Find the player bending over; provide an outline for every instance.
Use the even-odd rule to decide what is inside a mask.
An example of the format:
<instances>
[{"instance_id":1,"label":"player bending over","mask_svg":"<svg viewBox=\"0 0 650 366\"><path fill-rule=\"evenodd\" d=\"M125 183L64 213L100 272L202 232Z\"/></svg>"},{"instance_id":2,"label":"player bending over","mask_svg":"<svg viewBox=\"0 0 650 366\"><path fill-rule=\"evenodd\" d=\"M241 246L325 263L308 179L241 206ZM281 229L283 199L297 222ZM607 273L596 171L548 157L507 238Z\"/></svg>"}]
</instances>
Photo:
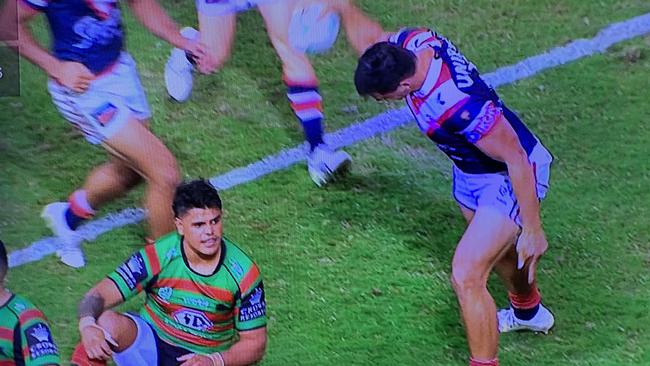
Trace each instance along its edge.
<instances>
[{"instance_id":1,"label":"player bending over","mask_svg":"<svg viewBox=\"0 0 650 366\"><path fill-rule=\"evenodd\" d=\"M8 271L8 261L6 249L4 243L0 240L0 365L21 365L28 366L61 365L58 348L54 341L47 321L43 313L27 300L7 290L4 286L4 281Z\"/></svg>"},{"instance_id":2,"label":"player bending over","mask_svg":"<svg viewBox=\"0 0 650 366\"><path fill-rule=\"evenodd\" d=\"M324 142L323 113L319 82L309 59L305 53L291 46L288 33L293 13L298 8L314 1L296 0L226 0L222 1L196 0L200 32L190 28L185 28L182 33L190 39L198 39L207 46L207 56L195 63L200 72L206 74L218 71L229 58L234 38L237 12L246 10L256 6L264 20L268 35L282 63L283 79L291 109L301 124L309 147L307 158L308 173L316 185L322 186L348 169L351 162L350 156L342 150L335 151ZM165 75L169 94L179 101L185 101L190 95L193 66L183 50L174 49L165 67ZM370 44L362 38L377 39L373 34L382 31L378 24L373 23L373 28L363 28L352 22L348 22L343 24L353 47L364 47ZM338 11L343 7L354 7L348 0L319 0L327 9L322 12Z\"/></svg>"},{"instance_id":3,"label":"player bending over","mask_svg":"<svg viewBox=\"0 0 650 366\"><path fill-rule=\"evenodd\" d=\"M363 52L353 78L359 94L371 96L377 100L405 99L420 128L453 162L453 194L468 225L453 255L451 280L459 302L471 355L470 365L498 365L497 350L499 333L522 329L546 332L554 325L554 317L541 303L541 298L535 282L535 271L539 258L548 248L540 216L540 202L547 193L552 156L539 140L503 102L494 90L482 80L478 70L449 40L429 29L401 29ZM486 287L488 275L493 269L500 275L509 292L510 308L497 312L494 302Z\"/></svg>"},{"instance_id":4,"label":"player bending over","mask_svg":"<svg viewBox=\"0 0 650 366\"><path fill-rule=\"evenodd\" d=\"M144 205L148 212L151 238L156 238L173 230L173 220L169 208L179 176L176 160L164 144L148 128L150 110L136 70L135 60L125 51L121 11L116 0L63 0L59 1L37 0L18 0L19 53L44 70L49 77L48 88L57 109L72 125L80 130L91 144L101 145L109 154L109 161L95 168L88 176L83 186L70 194L68 202L54 202L44 209L42 215L63 244L58 254L64 264L74 267L82 267L86 263L81 248L82 238L76 230L81 223L92 217L101 205L125 193L143 180L147 182ZM152 33L174 45L200 57L204 54L203 47L196 41L189 40L181 36L177 27L155 0L130 0L129 4L134 14ZM46 16L52 36L52 51L46 51L32 37L29 24L39 12ZM6 10L2 18L12 15Z\"/></svg>"},{"instance_id":5,"label":"player bending over","mask_svg":"<svg viewBox=\"0 0 650 366\"><path fill-rule=\"evenodd\" d=\"M89 359L105 361L112 357L117 365L143 366L148 365L217 366L247 365L257 362L263 357L266 343L266 306L262 278L256 264L234 243L223 237L222 206L218 192L206 181L198 180L178 186L173 202L174 220L177 232L167 235L137 252L88 292L80 302L78 311L81 342L73 356L73 363L88 365ZM110 309L145 291L145 302L138 314L121 314Z\"/></svg>"}]
</instances>

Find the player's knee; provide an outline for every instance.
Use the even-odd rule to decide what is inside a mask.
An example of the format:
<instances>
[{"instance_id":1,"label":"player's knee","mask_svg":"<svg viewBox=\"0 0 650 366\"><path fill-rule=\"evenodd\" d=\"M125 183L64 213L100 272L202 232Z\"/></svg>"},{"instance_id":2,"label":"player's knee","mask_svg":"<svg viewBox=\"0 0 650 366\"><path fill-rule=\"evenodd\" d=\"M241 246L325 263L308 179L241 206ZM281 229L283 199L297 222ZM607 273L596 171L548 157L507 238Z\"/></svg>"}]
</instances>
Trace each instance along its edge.
<instances>
[{"instance_id":1,"label":"player's knee","mask_svg":"<svg viewBox=\"0 0 650 366\"><path fill-rule=\"evenodd\" d=\"M113 338L117 338L119 333L119 324L123 315L117 313L113 311L108 310L103 312L97 320L97 325L99 326L109 333Z\"/></svg>"},{"instance_id":2,"label":"player's knee","mask_svg":"<svg viewBox=\"0 0 650 366\"><path fill-rule=\"evenodd\" d=\"M451 283L456 293L462 293L467 291L471 291L485 287L486 283L486 276L480 271L475 268L475 267L456 262L452 264Z\"/></svg>"},{"instance_id":3,"label":"player's knee","mask_svg":"<svg viewBox=\"0 0 650 366\"><path fill-rule=\"evenodd\" d=\"M155 176L153 180L155 185L162 189L169 190L173 190L179 185L181 181L181 177L179 169L177 163L175 159L171 159L171 160L161 165L157 171Z\"/></svg>"}]
</instances>

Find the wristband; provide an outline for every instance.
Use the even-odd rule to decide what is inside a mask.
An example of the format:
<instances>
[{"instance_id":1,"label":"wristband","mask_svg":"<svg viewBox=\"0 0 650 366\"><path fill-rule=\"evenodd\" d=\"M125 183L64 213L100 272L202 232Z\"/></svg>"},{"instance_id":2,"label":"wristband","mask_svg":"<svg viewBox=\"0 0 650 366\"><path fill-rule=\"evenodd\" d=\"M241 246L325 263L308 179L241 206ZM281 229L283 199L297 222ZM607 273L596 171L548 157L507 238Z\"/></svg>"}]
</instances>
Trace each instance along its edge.
<instances>
[{"instance_id":1,"label":"wristband","mask_svg":"<svg viewBox=\"0 0 650 366\"><path fill-rule=\"evenodd\" d=\"M80 317L78 328L80 332L86 327L96 325L96 319L92 316L85 316L81 318Z\"/></svg>"},{"instance_id":2,"label":"wristband","mask_svg":"<svg viewBox=\"0 0 650 366\"><path fill-rule=\"evenodd\" d=\"M210 359L212 362L213 366L225 366L225 362L221 353L217 352L208 355Z\"/></svg>"}]
</instances>

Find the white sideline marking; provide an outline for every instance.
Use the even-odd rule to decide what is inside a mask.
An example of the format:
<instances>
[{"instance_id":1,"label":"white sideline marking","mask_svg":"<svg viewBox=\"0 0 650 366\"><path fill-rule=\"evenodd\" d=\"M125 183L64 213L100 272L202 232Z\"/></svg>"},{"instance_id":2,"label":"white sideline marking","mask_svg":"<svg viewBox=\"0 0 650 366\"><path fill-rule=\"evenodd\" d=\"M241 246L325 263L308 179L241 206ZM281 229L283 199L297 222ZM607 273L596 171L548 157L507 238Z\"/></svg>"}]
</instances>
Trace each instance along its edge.
<instances>
[{"instance_id":1,"label":"white sideline marking","mask_svg":"<svg viewBox=\"0 0 650 366\"><path fill-rule=\"evenodd\" d=\"M611 24L601 29L595 37L588 39L579 39L571 42L564 46L556 47L544 53L530 57L513 65L498 68L493 72L484 74L483 78L496 88L534 75L546 69L556 67L581 58L606 51L609 47L617 43L650 33L650 12L621 22ZM283 150L247 166L234 169L224 174L211 178L211 183L221 191L245 183L250 182L276 171L287 168L305 159L306 143L292 148ZM413 121L410 111L405 107L395 110L389 110L362 122L356 123L325 136L325 140L334 147L338 149L389 131ZM88 241L93 241L101 234L126 225L137 223L145 218L144 210L137 208L129 208L92 221L79 228L80 234ZM9 254L9 267L15 267L38 260L55 252L59 245L57 237L46 237L35 242L25 248L17 250Z\"/></svg>"}]
</instances>

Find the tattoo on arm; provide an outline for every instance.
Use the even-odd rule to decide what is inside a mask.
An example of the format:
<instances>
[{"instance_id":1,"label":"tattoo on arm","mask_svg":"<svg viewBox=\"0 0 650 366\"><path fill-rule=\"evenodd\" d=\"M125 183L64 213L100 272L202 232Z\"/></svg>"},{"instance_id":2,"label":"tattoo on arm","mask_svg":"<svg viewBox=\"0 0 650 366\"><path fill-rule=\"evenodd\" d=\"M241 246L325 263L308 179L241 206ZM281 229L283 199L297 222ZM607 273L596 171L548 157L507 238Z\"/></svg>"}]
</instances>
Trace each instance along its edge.
<instances>
[{"instance_id":1,"label":"tattoo on arm","mask_svg":"<svg viewBox=\"0 0 650 366\"><path fill-rule=\"evenodd\" d=\"M79 304L78 309L78 317L81 318L88 316L93 316L96 320L101 314L104 310L104 299L99 295L95 293L86 294Z\"/></svg>"}]
</instances>

